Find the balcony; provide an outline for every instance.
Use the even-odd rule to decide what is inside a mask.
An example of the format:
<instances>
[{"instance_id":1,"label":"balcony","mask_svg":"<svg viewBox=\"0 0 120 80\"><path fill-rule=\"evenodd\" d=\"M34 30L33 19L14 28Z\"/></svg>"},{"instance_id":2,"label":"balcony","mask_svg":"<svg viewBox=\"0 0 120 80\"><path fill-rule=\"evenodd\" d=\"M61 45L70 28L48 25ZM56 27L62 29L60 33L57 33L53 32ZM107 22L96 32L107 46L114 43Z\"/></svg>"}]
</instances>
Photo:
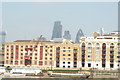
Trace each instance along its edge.
<instances>
[{"instance_id":1,"label":"balcony","mask_svg":"<svg viewBox=\"0 0 120 80\"><path fill-rule=\"evenodd\" d=\"M59 65L59 63L56 63L56 65Z\"/></svg>"},{"instance_id":2,"label":"balcony","mask_svg":"<svg viewBox=\"0 0 120 80\"><path fill-rule=\"evenodd\" d=\"M85 47L85 44L82 44L82 47Z\"/></svg>"},{"instance_id":3,"label":"balcony","mask_svg":"<svg viewBox=\"0 0 120 80\"><path fill-rule=\"evenodd\" d=\"M106 51L106 49L102 49L102 51Z\"/></svg>"},{"instance_id":4,"label":"balcony","mask_svg":"<svg viewBox=\"0 0 120 80\"><path fill-rule=\"evenodd\" d=\"M77 56L74 56L74 58L77 58Z\"/></svg>"},{"instance_id":5,"label":"balcony","mask_svg":"<svg viewBox=\"0 0 120 80\"><path fill-rule=\"evenodd\" d=\"M106 53L102 53L102 55L106 55Z\"/></svg>"},{"instance_id":6,"label":"balcony","mask_svg":"<svg viewBox=\"0 0 120 80\"><path fill-rule=\"evenodd\" d=\"M56 55L56 57L60 57L60 55Z\"/></svg>"},{"instance_id":7,"label":"balcony","mask_svg":"<svg viewBox=\"0 0 120 80\"><path fill-rule=\"evenodd\" d=\"M102 45L102 47L106 47L106 45Z\"/></svg>"},{"instance_id":8,"label":"balcony","mask_svg":"<svg viewBox=\"0 0 120 80\"><path fill-rule=\"evenodd\" d=\"M56 53L60 53L60 51L56 50Z\"/></svg>"},{"instance_id":9,"label":"balcony","mask_svg":"<svg viewBox=\"0 0 120 80\"><path fill-rule=\"evenodd\" d=\"M56 61L59 61L59 59L56 59Z\"/></svg>"}]
</instances>

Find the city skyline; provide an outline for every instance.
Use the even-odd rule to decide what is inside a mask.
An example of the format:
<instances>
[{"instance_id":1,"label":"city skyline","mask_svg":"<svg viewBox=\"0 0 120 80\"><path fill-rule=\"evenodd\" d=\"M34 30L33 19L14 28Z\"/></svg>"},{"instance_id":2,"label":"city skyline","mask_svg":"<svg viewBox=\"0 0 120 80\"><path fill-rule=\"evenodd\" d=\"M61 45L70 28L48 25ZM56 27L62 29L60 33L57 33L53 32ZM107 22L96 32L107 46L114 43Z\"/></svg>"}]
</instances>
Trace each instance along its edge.
<instances>
[{"instance_id":1,"label":"city skyline","mask_svg":"<svg viewBox=\"0 0 120 80\"><path fill-rule=\"evenodd\" d=\"M11 3L7 2L2 4L3 9L2 14L3 12L3 20L2 18L3 26L3 30L4 28L7 32L6 41L12 41L20 39L31 39L36 38L40 35L42 35L48 39L49 41L52 36L52 31L54 23L54 21L61 21L61 22L63 26L63 31L68 30L70 31L72 40L74 41L78 30L79 29L81 28L86 36L92 36L92 33L95 31L99 32L101 27L103 27L105 30L106 31L110 32L118 29L117 19L118 15L117 10L117 2L105 2L101 3L94 2L88 3L90 2L81 2L77 3L77 2L72 3L66 2L68 3L60 2L61 3L54 2L48 3L50 2L44 3L43 2L37 3L28 3L30 2L24 3L26 2L20 3Z\"/></svg>"}]
</instances>

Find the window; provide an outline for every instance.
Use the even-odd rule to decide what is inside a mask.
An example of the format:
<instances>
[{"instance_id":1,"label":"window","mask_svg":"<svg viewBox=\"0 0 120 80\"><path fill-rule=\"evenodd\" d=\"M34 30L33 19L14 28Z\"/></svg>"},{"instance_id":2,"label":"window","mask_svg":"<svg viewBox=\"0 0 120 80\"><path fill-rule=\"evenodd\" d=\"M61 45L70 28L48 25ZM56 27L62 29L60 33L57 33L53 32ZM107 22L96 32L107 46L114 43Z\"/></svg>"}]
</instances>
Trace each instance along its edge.
<instances>
[{"instance_id":1,"label":"window","mask_svg":"<svg viewBox=\"0 0 120 80\"><path fill-rule=\"evenodd\" d=\"M98 64L95 65L98 66Z\"/></svg>"},{"instance_id":2,"label":"window","mask_svg":"<svg viewBox=\"0 0 120 80\"><path fill-rule=\"evenodd\" d=\"M37 59L37 57L34 58Z\"/></svg>"},{"instance_id":3,"label":"window","mask_svg":"<svg viewBox=\"0 0 120 80\"><path fill-rule=\"evenodd\" d=\"M99 43L96 43L96 45L99 45Z\"/></svg>"},{"instance_id":4,"label":"window","mask_svg":"<svg viewBox=\"0 0 120 80\"><path fill-rule=\"evenodd\" d=\"M52 52L52 50L49 51Z\"/></svg>"},{"instance_id":5,"label":"window","mask_svg":"<svg viewBox=\"0 0 120 80\"><path fill-rule=\"evenodd\" d=\"M37 65L37 61L35 61L34 64Z\"/></svg>"},{"instance_id":6,"label":"window","mask_svg":"<svg viewBox=\"0 0 120 80\"><path fill-rule=\"evenodd\" d=\"M52 48L52 46L49 47Z\"/></svg>"},{"instance_id":7,"label":"window","mask_svg":"<svg viewBox=\"0 0 120 80\"><path fill-rule=\"evenodd\" d=\"M92 57L90 56L92 55L88 55L88 58Z\"/></svg>"},{"instance_id":8,"label":"window","mask_svg":"<svg viewBox=\"0 0 120 80\"><path fill-rule=\"evenodd\" d=\"M77 66L74 66L74 68L77 68Z\"/></svg>"},{"instance_id":9,"label":"window","mask_svg":"<svg viewBox=\"0 0 120 80\"><path fill-rule=\"evenodd\" d=\"M44 55L47 56L47 54Z\"/></svg>"},{"instance_id":10,"label":"window","mask_svg":"<svg viewBox=\"0 0 120 80\"><path fill-rule=\"evenodd\" d=\"M70 50L67 51L70 52Z\"/></svg>"},{"instance_id":11,"label":"window","mask_svg":"<svg viewBox=\"0 0 120 80\"><path fill-rule=\"evenodd\" d=\"M67 59L70 60L70 58Z\"/></svg>"},{"instance_id":12,"label":"window","mask_svg":"<svg viewBox=\"0 0 120 80\"><path fill-rule=\"evenodd\" d=\"M88 67L91 67L91 63L88 63Z\"/></svg>"},{"instance_id":13,"label":"window","mask_svg":"<svg viewBox=\"0 0 120 80\"><path fill-rule=\"evenodd\" d=\"M120 43L117 43L118 46L120 46Z\"/></svg>"},{"instance_id":14,"label":"window","mask_svg":"<svg viewBox=\"0 0 120 80\"><path fill-rule=\"evenodd\" d=\"M100 49L100 47L96 47L96 49Z\"/></svg>"},{"instance_id":15,"label":"window","mask_svg":"<svg viewBox=\"0 0 120 80\"><path fill-rule=\"evenodd\" d=\"M52 56L52 54L49 55Z\"/></svg>"},{"instance_id":16,"label":"window","mask_svg":"<svg viewBox=\"0 0 120 80\"><path fill-rule=\"evenodd\" d=\"M118 51L118 54L120 54L120 51Z\"/></svg>"},{"instance_id":17,"label":"window","mask_svg":"<svg viewBox=\"0 0 120 80\"><path fill-rule=\"evenodd\" d=\"M52 60L52 58L49 59Z\"/></svg>"},{"instance_id":18,"label":"window","mask_svg":"<svg viewBox=\"0 0 120 80\"><path fill-rule=\"evenodd\" d=\"M120 47L118 47L118 50L120 50Z\"/></svg>"},{"instance_id":19,"label":"window","mask_svg":"<svg viewBox=\"0 0 120 80\"><path fill-rule=\"evenodd\" d=\"M22 60L21 62L20 60L20 64L23 64Z\"/></svg>"},{"instance_id":20,"label":"window","mask_svg":"<svg viewBox=\"0 0 120 80\"><path fill-rule=\"evenodd\" d=\"M88 49L92 49L92 47L88 47Z\"/></svg>"},{"instance_id":21,"label":"window","mask_svg":"<svg viewBox=\"0 0 120 80\"><path fill-rule=\"evenodd\" d=\"M71 56L71 54L68 54L68 56Z\"/></svg>"},{"instance_id":22,"label":"window","mask_svg":"<svg viewBox=\"0 0 120 80\"><path fill-rule=\"evenodd\" d=\"M65 62L62 63L65 64Z\"/></svg>"},{"instance_id":23,"label":"window","mask_svg":"<svg viewBox=\"0 0 120 80\"><path fill-rule=\"evenodd\" d=\"M74 56L77 56L77 53L74 53Z\"/></svg>"},{"instance_id":24,"label":"window","mask_svg":"<svg viewBox=\"0 0 120 80\"><path fill-rule=\"evenodd\" d=\"M74 62L74 64L77 64L77 62Z\"/></svg>"},{"instance_id":25,"label":"window","mask_svg":"<svg viewBox=\"0 0 120 80\"><path fill-rule=\"evenodd\" d=\"M7 58L8 60L8 57Z\"/></svg>"},{"instance_id":26,"label":"window","mask_svg":"<svg viewBox=\"0 0 120 80\"><path fill-rule=\"evenodd\" d=\"M70 49L70 47L67 48Z\"/></svg>"},{"instance_id":27,"label":"window","mask_svg":"<svg viewBox=\"0 0 120 80\"><path fill-rule=\"evenodd\" d=\"M6 64L8 64L8 60L6 60Z\"/></svg>"},{"instance_id":28,"label":"window","mask_svg":"<svg viewBox=\"0 0 120 80\"><path fill-rule=\"evenodd\" d=\"M62 48L65 49L65 47Z\"/></svg>"},{"instance_id":29,"label":"window","mask_svg":"<svg viewBox=\"0 0 120 80\"><path fill-rule=\"evenodd\" d=\"M62 67L65 68L65 66Z\"/></svg>"},{"instance_id":30,"label":"window","mask_svg":"<svg viewBox=\"0 0 120 80\"><path fill-rule=\"evenodd\" d=\"M65 54L62 55L65 56Z\"/></svg>"},{"instance_id":31,"label":"window","mask_svg":"<svg viewBox=\"0 0 120 80\"><path fill-rule=\"evenodd\" d=\"M45 61L45 65L47 65L47 61Z\"/></svg>"},{"instance_id":32,"label":"window","mask_svg":"<svg viewBox=\"0 0 120 80\"><path fill-rule=\"evenodd\" d=\"M47 58L44 59L47 60Z\"/></svg>"},{"instance_id":33,"label":"window","mask_svg":"<svg viewBox=\"0 0 120 80\"><path fill-rule=\"evenodd\" d=\"M96 51L96 53L100 53L100 51Z\"/></svg>"},{"instance_id":34,"label":"window","mask_svg":"<svg viewBox=\"0 0 120 80\"><path fill-rule=\"evenodd\" d=\"M91 49L90 51L89 49L88 53L92 53Z\"/></svg>"},{"instance_id":35,"label":"window","mask_svg":"<svg viewBox=\"0 0 120 80\"><path fill-rule=\"evenodd\" d=\"M67 67L70 68L70 66Z\"/></svg>"},{"instance_id":36,"label":"window","mask_svg":"<svg viewBox=\"0 0 120 80\"><path fill-rule=\"evenodd\" d=\"M120 58L120 56L117 56L117 58Z\"/></svg>"},{"instance_id":37,"label":"window","mask_svg":"<svg viewBox=\"0 0 120 80\"><path fill-rule=\"evenodd\" d=\"M88 43L88 45L91 45L91 43Z\"/></svg>"},{"instance_id":38,"label":"window","mask_svg":"<svg viewBox=\"0 0 120 80\"><path fill-rule=\"evenodd\" d=\"M85 65L86 64L82 63L82 67L85 67Z\"/></svg>"},{"instance_id":39,"label":"window","mask_svg":"<svg viewBox=\"0 0 120 80\"><path fill-rule=\"evenodd\" d=\"M74 58L74 60L77 60L77 58Z\"/></svg>"},{"instance_id":40,"label":"window","mask_svg":"<svg viewBox=\"0 0 120 80\"><path fill-rule=\"evenodd\" d=\"M77 51L77 49L74 49L74 51Z\"/></svg>"},{"instance_id":41,"label":"window","mask_svg":"<svg viewBox=\"0 0 120 80\"><path fill-rule=\"evenodd\" d=\"M63 50L63 52L66 52L66 50Z\"/></svg>"},{"instance_id":42,"label":"window","mask_svg":"<svg viewBox=\"0 0 120 80\"><path fill-rule=\"evenodd\" d=\"M29 58L32 59L32 57Z\"/></svg>"},{"instance_id":43,"label":"window","mask_svg":"<svg viewBox=\"0 0 120 80\"><path fill-rule=\"evenodd\" d=\"M70 62L67 63L70 64Z\"/></svg>"},{"instance_id":44,"label":"window","mask_svg":"<svg viewBox=\"0 0 120 80\"><path fill-rule=\"evenodd\" d=\"M65 58L62 59L65 60Z\"/></svg>"}]
</instances>

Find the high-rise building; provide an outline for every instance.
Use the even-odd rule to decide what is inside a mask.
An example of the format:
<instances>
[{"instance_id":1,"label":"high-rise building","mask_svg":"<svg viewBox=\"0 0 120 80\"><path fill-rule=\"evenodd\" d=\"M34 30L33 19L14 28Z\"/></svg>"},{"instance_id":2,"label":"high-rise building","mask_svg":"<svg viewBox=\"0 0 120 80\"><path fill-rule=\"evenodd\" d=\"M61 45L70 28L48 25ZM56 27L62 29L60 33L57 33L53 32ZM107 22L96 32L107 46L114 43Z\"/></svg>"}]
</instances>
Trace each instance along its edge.
<instances>
[{"instance_id":1,"label":"high-rise building","mask_svg":"<svg viewBox=\"0 0 120 80\"><path fill-rule=\"evenodd\" d=\"M52 35L52 39L51 37L52 41L54 38L62 38L62 28L61 21L55 21L53 30Z\"/></svg>"},{"instance_id":2,"label":"high-rise building","mask_svg":"<svg viewBox=\"0 0 120 80\"><path fill-rule=\"evenodd\" d=\"M75 43L79 43L80 37L84 36L83 32L80 28L77 33Z\"/></svg>"},{"instance_id":3,"label":"high-rise building","mask_svg":"<svg viewBox=\"0 0 120 80\"><path fill-rule=\"evenodd\" d=\"M63 38L69 40L71 40L71 36L69 31L65 31L64 34Z\"/></svg>"},{"instance_id":4,"label":"high-rise building","mask_svg":"<svg viewBox=\"0 0 120 80\"><path fill-rule=\"evenodd\" d=\"M100 34L103 35L105 34L104 29L105 28L101 28L100 30Z\"/></svg>"}]
</instances>

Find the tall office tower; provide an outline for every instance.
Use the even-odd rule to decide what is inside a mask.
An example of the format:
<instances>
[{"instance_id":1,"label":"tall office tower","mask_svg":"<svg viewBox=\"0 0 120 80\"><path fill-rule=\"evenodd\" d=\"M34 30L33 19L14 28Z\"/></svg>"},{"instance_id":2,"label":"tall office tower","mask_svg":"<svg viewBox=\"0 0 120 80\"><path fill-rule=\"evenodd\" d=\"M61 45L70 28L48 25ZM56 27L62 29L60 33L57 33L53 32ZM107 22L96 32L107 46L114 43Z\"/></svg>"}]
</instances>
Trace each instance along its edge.
<instances>
[{"instance_id":1,"label":"tall office tower","mask_svg":"<svg viewBox=\"0 0 120 80\"><path fill-rule=\"evenodd\" d=\"M69 31L64 31L64 34L63 38L69 40L71 40L71 36Z\"/></svg>"},{"instance_id":2,"label":"tall office tower","mask_svg":"<svg viewBox=\"0 0 120 80\"><path fill-rule=\"evenodd\" d=\"M105 34L104 29L105 28L101 28L100 31L100 35L104 35Z\"/></svg>"},{"instance_id":3,"label":"tall office tower","mask_svg":"<svg viewBox=\"0 0 120 80\"><path fill-rule=\"evenodd\" d=\"M79 43L80 37L84 36L83 32L80 28L77 33L75 43Z\"/></svg>"},{"instance_id":4,"label":"tall office tower","mask_svg":"<svg viewBox=\"0 0 120 80\"><path fill-rule=\"evenodd\" d=\"M0 44L4 44L5 42L6 32L5 31L1 29L0 32Z\"/></svg>"},{"instance_id":5,"label":"tall office tower","mask_svg":"<svg viewBox=\"0 0 120 80\"><path fill-rule=\"evenodd\" d=\"M52 39L51 37L52 41L54 38L62 38L62 28L61 21L55 21L53 30L52 35Z\"/></svg>"}]
</instances>

